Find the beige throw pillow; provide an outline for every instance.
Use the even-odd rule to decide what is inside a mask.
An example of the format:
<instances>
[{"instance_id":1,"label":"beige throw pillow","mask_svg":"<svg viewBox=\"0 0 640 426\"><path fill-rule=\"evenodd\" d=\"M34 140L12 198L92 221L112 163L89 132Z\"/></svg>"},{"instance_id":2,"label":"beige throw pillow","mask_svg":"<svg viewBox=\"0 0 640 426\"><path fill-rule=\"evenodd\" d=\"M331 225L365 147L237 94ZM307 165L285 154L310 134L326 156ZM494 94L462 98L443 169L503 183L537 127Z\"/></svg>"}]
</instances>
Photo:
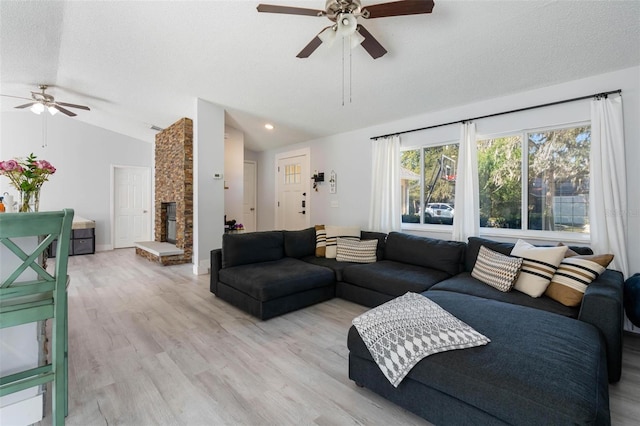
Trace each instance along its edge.
<instances>
[{"instance_id":1,"label":"beige throw pillow","mask_svg":"<svg viewBox=\"0 0 640 426\"><path fill-rule=\"evenodd\" d=\"M333 226L329 225L325 225L326 235L326 258L337 258L337 238L340 237L345 238L349 238L353 240L360 240L360 228L358 227Z\"/></svg>"},{"instance_id":2,"label":"beige throw pillow","mask_svg":"<svg viewBox=\"0 0 640 426\"><path fill-rule=\"evenodd\" d=\"M558 267L563 259L567 249L567 246L555 247L538 247L519 239L511 252L512 256L522 257L523 261L520 274L514 286L515 289L535 298L540 297L546 290Z\"/></svg>"},{"instance_id":3,"label":"beige throw pillow","mask_svg":"<svg viewBox=\"0 0 640 426\"><path fill-rule=\"evenodd\" d=\"M315 257L325 257L326 251L326 231L324 225L315 225L316 237L316 242Z\"/></svg>"},{"instance_id":4,"label":"beige throw pillow","mask_svg":"<svg viewBox=\"0 0 640 426\"><path fill-rule=\"evenodd\" d=\"M575 307L580 305L588 285L604 272L615 256L609 253L604 255L579 255L566 258L562 261L545 292L545 295L567 306Z\"/></svg>"}]
</instances>

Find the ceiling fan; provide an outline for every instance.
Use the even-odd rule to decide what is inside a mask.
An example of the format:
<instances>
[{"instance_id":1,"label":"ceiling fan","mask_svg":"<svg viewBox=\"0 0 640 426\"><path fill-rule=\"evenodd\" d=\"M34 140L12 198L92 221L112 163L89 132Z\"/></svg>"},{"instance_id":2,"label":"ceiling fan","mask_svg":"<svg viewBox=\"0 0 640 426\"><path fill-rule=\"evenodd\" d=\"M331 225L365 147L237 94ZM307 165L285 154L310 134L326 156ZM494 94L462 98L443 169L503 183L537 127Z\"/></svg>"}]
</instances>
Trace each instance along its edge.
<instances>
[{"instance_id":1,"label":"ceiling fan","mask_svg":"<svg viewBox=\"0 0 640 426\"><path fill-rule=\"evenodd\" d=\"M20 109L29 108L34 113L39 114L47 109L51 115L55 115L58 111L70 117L76 116L77 114L63 107L80 109L90 111L90 108L86 106L56 101L52 95L45 93L48 86L43 84L38 86L42 92L31 92L31 99L23 97L4 95L1 96L32 100L32 102L14 107Z\"/></svg>"},{"instance_id":2,"label":"ceiling fan","mask_svg":"<svg viewBox=\"0 0 640 426\"><path fill-rule=\"evenodd\" d=\"M431 13L434 6L433 0L411 0L397 1L367 6L363 7L360 0L327 0L325 10L263 4L259 4L257 8L258 12L275 13L326 17L335 23L326 27L298 53L297 58L308 58L323 42L330 44L338 37L345 37L350 36L352 48L360 44L375 60L387 53L386 49L361 25L357 21L358 17L369 19L406 15Z\"/></svg>"}]
</instances>

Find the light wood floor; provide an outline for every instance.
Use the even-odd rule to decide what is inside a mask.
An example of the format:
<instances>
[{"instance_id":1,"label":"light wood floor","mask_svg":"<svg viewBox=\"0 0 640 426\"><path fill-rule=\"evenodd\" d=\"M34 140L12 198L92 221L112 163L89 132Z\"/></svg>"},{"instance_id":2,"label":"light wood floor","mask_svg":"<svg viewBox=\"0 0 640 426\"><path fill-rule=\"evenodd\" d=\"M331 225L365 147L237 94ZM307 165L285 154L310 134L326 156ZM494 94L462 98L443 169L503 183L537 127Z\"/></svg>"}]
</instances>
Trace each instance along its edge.
<instances>
[{"instance_id":1,"label":"light wood floor","mask_svg":"<svg viewBox=\"0 0 640 426\"><path fill-rule=\"evenodd\" d=\"M367 309L339 298L264 322L258 321L218 299L209 292L209 276L193 276L189 265L162 267L136 256L131 248L71 258L69 263L72 280L69 292L70 314L69 354L70 360L70 406L67 424L72 425L398 425L428 425L425 421L365 389L356 387L348 378L346 336L352 319ZM614 425L637 425L640 418L640 336L626 336L622 382L610 387L612 419ZM41 424L49 424L49 415Z\"/></svg>"}]
</instances>

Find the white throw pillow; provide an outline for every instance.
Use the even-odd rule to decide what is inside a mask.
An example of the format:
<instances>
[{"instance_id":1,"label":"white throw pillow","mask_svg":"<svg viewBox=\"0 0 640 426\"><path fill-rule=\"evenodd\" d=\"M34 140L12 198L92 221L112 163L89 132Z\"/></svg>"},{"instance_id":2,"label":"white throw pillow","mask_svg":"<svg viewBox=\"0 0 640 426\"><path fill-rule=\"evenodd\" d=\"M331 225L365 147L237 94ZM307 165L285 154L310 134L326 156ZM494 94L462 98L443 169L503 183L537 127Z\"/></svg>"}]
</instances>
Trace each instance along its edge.
<instances>
[{"instance_id":1,"label":"white throw pillow","mask_svg":"<svg viewBox=\"0 0 640 426\"><path fill-rule=\"evenodd\" d=\"M326 237L326 247L325 258L337 258L337 237L345 238L349 238L353 240L359 240L361 233L359 227L351 227L339 226L325 225Z\"/></svg>"},{"instance_id":2,"label":"white throw pillow","mask_svg":"<svg viewBox=\"0 0 640 426\"><path fill-rule=\"evenodd\" d=\"M512 256L522 257L523 261L520 274L515 284L514 288L532 297L540 297L546 290L558 267L564 258L567 246L553 247L538 247L519 239L511 252Z\"/></svg>"},{"instance_id":3,"label":"white throw pillow","mask_svg":"<svg viewBox=\"0 0 640 426\"><path fill-rule=\"evenodd\" d=\"M350 239L338 237L337 242L337 255L336 260L340 262L368 263L372 263L376 262L376 254L378 239L370 240L365 240L355 241Z\"/></svg>"}]
</instances>

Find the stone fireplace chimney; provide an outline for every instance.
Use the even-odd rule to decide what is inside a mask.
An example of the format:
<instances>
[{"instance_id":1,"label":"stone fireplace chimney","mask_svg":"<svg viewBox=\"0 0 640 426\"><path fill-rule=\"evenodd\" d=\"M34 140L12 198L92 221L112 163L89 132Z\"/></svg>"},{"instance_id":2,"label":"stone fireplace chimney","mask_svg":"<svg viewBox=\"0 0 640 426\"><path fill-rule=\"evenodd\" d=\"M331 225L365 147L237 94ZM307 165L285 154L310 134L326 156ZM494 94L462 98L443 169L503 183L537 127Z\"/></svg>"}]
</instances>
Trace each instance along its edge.
<instances>
[{"instance_id":1,"label":"stone fireplace chimney","mask_svg":"<svg viewBox=\"0 0 640 426\"><path fill-rule=\"evenodd\" d=\"M156 242L167 242L167 206L171 203L175 203L175 246L182 254L159 255L147 252L140 248L136 248L136 253L154 261L158 261L164 265L187 263L192 263L193 247L193 121L188 118L183 118L156 135L155 150L155 233L154 238Z\"/></svg>"}]
</instances>

